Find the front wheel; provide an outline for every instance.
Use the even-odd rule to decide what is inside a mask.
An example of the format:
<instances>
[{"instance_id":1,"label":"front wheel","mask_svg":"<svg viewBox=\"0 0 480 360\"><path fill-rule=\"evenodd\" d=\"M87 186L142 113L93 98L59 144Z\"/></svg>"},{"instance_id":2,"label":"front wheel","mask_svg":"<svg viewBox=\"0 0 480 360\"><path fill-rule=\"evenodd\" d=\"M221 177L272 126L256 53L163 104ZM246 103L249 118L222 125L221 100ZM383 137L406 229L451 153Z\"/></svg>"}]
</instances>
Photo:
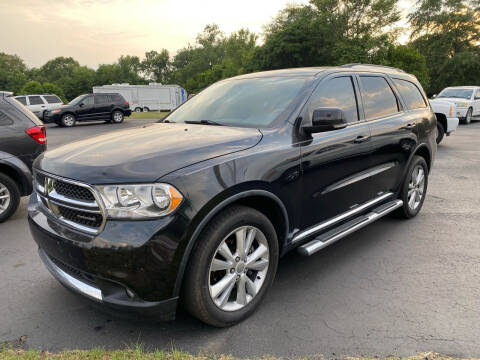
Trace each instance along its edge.
<instances>
[{"instance_id":1,"label":"front wheel","mask_svg":"<svg viewBox=\"0 0 480 360\"><path fill-rule=\"evenodd\" d=\"M465 124L470 124L472 119L473 109L471 108L469 108L466 114L465 120Z\"/></svg>"},{"instance_id":2,"label":"front wheel","mask_svg":"<svg viewBox=\"0 0 480 360\"><path fill-rule=\"evenodd\" d=\"M114 123L122 123L124 120L124 115L122 111L117 110L112 113L111 120Z\"/></svg>"},{"instance_id":3,"label":"front wheel","mask_svg":"<svg viewBox=\"0 0 480 360\"><path fill-rule=\"evenodd\" d=\"M436 143L438 144L443 140L445 132L445 130L442 124L437 122L437 132Z\"/></svg>"},{"instance_id":4,"label":"front wheel","mask_svg":"<svg viewBox=\"0 0 480 360\"><path fill-rule=\"evenodd\" d=\"M187 271L184 289L185 301L185 306L190 313L205 323L219 327L231 326L245 319L254 312L261 302L274 279L278 262L278 241L274 227L265 215L254 209L243 206L233 206L223 211L210 222L199 239Z\"/></svg>"},{"instance_id":5,"label":"front wheel","mask_svg":"<svg viewBox=\"0 0 480 360\"><path fill-rule=\"evenodd\" d=\"M75 125L76 121L76 119L74 115L72 114L66 114L64 115L63 115L60 122L61 126L68 127L72 127Z\"/></svg>"},{"instance_id":6,"label":"front wheel","mask_svg":"<svg viewBox=\"0 0 480 360\"><path fill-rule=\"evenodd\" d=\"M423 205L426 195L428 183L428 167L424 158L417 155L415 155L412 160L409 166L406 177L404 181L400 195L400 199L403 200L403 206L397 210L397 213L403 217L408 219L416 216L419 212Z\"/></svg>"}]
</instances>

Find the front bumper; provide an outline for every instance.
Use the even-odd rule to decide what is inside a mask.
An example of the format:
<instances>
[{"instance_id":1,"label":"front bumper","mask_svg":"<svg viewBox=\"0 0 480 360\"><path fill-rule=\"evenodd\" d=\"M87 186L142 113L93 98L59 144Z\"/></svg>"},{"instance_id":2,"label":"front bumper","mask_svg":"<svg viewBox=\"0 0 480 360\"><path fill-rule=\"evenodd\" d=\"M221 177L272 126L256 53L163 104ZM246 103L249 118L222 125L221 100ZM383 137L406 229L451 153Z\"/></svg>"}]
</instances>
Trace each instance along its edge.
<instances>
[{"instance_id":1,"label":"front bumper","mask_svg":"<svg viewBox=\"0 0 480 360\"><path fill-rule=\"evenodd\" d=\"M149 221L108 221L103 231L97 235L84 234L56 221L46 212L34 193L30 199L28 211L29 225L33 238L39 247L39 253L45 265L55 278L69 289L88 298L94 302L104 304L113 309L142 314L165 320L174 319L177 300L174 290L180 260L179 243L180 233L173 230L187 227L172 216Z\"/></svg>"},{"instance_id":2,"label":"front bumper","mask_svg":"<svg viewBox=\"0 0 480 360\"><path fill-rule=\"evenodd\" d=\"M459 124L459 118L457 117L451 117L447 118L447 126L446 133L449 134L455 131L457 128Z\"/></svg>"},{"instance_id":3,"label":"front bumper","mask_svg":"<svg viewBox=\"0 0 480 360\"><path fill-rule=\"evenodd\" d=\"M456 115L460 120L464 120L466 117L466 113L467 115L468 108L461 108L457 107L456 110Z\"/></svg>"},{"instance_id":4,"label":"front bumper","mask_svg":"<svg viewBox=\"0 0 480 360\"><path fill-rule=\"evenodd\" d=\"M55 123L60 121L61 119L61 113L56 113L52 114L50 113L46 113L43 119L43 122L46 123Z\"/></svg>"}]
</instances>

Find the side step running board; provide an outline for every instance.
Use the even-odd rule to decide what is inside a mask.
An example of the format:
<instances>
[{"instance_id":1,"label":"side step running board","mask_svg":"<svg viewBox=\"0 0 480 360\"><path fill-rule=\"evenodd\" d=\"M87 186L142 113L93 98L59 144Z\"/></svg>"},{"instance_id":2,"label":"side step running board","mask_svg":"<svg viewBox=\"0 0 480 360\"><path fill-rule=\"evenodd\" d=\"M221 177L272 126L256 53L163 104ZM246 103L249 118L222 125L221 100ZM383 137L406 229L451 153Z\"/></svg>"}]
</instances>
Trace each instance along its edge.
<instances>
[{"instance_id":1,"label":"side step running board","mask_svg":"<svg viewBox=\"0 0 480 360\"><path fill-rule=\"evenodd\" d=\"M400 200L394 200L380 206L366 214L353 219L344 224L318 236L314 239L298 248L298 252L303 255L309 256L331 244L365 226L377 220L387 214L402 206L404 201Z\"/></svg>"}]
</instances>

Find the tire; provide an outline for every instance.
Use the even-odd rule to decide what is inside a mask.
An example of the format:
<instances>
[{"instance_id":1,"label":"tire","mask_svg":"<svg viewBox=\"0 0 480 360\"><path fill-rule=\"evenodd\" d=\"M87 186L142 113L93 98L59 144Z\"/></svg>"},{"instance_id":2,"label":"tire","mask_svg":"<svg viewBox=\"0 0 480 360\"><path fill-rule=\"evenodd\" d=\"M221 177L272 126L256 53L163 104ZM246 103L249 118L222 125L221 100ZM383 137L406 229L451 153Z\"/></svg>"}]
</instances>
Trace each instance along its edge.
<instances>
[{"instance_id":1,"label":"tire","mask_svg":"<svg viewBox=\"0 0 480 360\"><path fill-rule=\"evenodd\" d=\"M414 156L407 171L406 175L400 194L400 199L403 200L403 206L397 210L397 215L407 219L415 217L418 214L422 207L426 196L428 184L428 167L424 158L414 154ZM423 189L420 181L420 185L411 179L415 178L414 172L418 169L422 169L423 173ZM415 201L411 202L413 194ZM413 189L414 193L410 193Z\"/></svg>"},{"instance_id":2,"label":"tire","mask_svg":"<svg viewBox=\"0 0 480 360\"><path fill-rule=\"evenodd\" d=\"M443 139L445 134L445 130L442 124L438 122L437 123L437 134L436 143L439 144Z\"/></svg>"},{"instance_id":3,"label":"tire","mask_svg":"<svg viewBox=\"0 0 480 360\"><path fill-rule=\"evenodd\" d=\"M42 114L42 119L40 120L44 121L45 119L45 115L48 111L49 110L44 110Z\"/></svg>"},{"instance_id":4,"label":"tire","mask_svg":"<svg viewBox=\"0 0 480 360\"><path fill-rule=\"evenodd\" d=\"M143 110L143 112L149 112L150 111L148 107L144 107Z\"/></svg>"},{"instance_id":5,"label":"tire","mask_svg":"<svg viewBox=\"0 0 480 360\"><path fill-rule=\"evenodd\" d=\"M186 309L194 316L205 323L218 327L230 326L240 322L250 316L260 304L274 279L278 263L278 241L274 227L265 215L254 209L243 206L231 206L212 219L204 230L192 252L192 257L188 266L183 290ZM251 238L251 234L255 234L254 240L250 242L250 250L243 253L245 258L241 259L242 255L237 252L237 232L242 234L246 245ZM219 287L227 290L217 292L221 280L231 285L226 287ZM255 262L248 264L248 258L254 259L260 253L264 254ZM242 297L239 292L241 288L245 289ZM223 270L212 270L215 265ZM224 248L221 244L227 246L228 252ZM262 270L251 270L257 267ZM263 253L267 247L269 252ZM226 301L221 302L222 296Z\"/></svg>"},{"instance_id":6,"label":"tire","mask_svg":"<svg viewBox=\"0 0 480 360\"><path fill-rule=\"evenodd\" d=\"M111 122L117 124L122 123L124 120L124 116L123 112L119 110L116 110L112 112L111 117Z\"/></svg>"},{"instance_id":7,"label":"tire","mask_svg":"<svg viewBox=\"0 0 480 360\"><path fill-rule=\"evenodd\" d=\"M139 107L137 107L133 110L136 112L142 112L143 109Z\"/></svg>"},{"instance_id":8,"label":"tire","mask_svg":"<svg viewBox=\"0 0 480 360\"><path fill-rule=\"evenodd\" d=\"M20 191L18 186L13 179L6 175L0 172L0 223L5 221L13 215L17 209L19 205L20 199Z\"/></svg>"},{"instance_id":9,"label":"tire","mask_svg":"<svg viewBox=\"0 0 480 360\"><path fill-rule=\"evenodd\" d=\"M471 123L473 110L474 109L470 108L467 111L466 116L464 122L464 123L468 125L469 124Z\"/></svg>"},{"instance_id":10,"label":"tire","mask_svg":"<svg viewBox=\"0 0 480 360\"><path fill-rule=\"evenodd\" d=\"M63 115L60 122L61 126L66 127L71 127L75 126L76 122L76 119L74 115L69 113Z\"/></svg>"}]
</instances>

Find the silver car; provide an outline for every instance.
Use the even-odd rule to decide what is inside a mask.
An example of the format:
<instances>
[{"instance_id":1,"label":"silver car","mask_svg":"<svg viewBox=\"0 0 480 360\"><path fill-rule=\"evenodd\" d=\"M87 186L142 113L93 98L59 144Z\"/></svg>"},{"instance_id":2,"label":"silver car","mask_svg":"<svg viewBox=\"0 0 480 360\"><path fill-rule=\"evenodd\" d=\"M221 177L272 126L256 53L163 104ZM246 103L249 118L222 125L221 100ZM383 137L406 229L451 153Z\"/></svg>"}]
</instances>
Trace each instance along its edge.
<instances>
[{"instance_id":1,"label":"silver car","mask_svg":"<svg viewBox=\"0 0 480 360\"><path fill-rule=\"evenodd\" d=\"M15 96L15 99L22 103L24 105L30 110L39 118L43 120L45 114L48 110L52 110L59 107L59 106L63 105L63 101L55 94L40 94L38 95L27 95Z\"/></svg>"}]
</instances>

